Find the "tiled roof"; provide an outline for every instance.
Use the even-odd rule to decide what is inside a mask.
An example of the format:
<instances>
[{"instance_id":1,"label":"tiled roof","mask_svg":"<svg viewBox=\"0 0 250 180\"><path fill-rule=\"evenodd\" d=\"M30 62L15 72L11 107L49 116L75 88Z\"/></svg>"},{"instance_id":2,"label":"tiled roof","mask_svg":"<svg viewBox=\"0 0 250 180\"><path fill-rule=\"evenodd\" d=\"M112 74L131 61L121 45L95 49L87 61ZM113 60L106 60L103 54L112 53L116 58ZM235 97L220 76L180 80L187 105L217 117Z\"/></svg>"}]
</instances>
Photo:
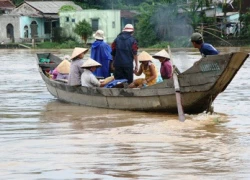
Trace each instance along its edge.
<instances>
[{"instance_id":1,"label":"tiled roof","mask_svg":"<svg viewBox=\"0 0 250 180\"><path fill-rule=\"evenodd\" d=\"M25 3L29 5L39 11L45 14L48 13L52 14L54 13L58 13L60 8L64 5L70 5L75 7L77 11L78 10L82 10L83 9L79 6L75 4L73 3L75 2L69 1L25 1Z\"/></svg>"},{"instance_id":2,"label":"tiled roof","mask_svg":"<svg viewBox=\"0 0 250 180\"><path fill-rule=\"evenodd\" d=\"M15 7L15 5L9 0L0 0L0 9L14 9Z\"/></svg>"},{"instance_id":3,"label":"tiled roof","mask_svg":"<svg viewBox=\"0 0 250 180\"><path fill-rule=\"evenodd\" d=\"M139 13L137 13L133 11L125 10L121 10L121 17L124 18L134 18L134 16L135 16Z\"/></svg>"}]
</instances>

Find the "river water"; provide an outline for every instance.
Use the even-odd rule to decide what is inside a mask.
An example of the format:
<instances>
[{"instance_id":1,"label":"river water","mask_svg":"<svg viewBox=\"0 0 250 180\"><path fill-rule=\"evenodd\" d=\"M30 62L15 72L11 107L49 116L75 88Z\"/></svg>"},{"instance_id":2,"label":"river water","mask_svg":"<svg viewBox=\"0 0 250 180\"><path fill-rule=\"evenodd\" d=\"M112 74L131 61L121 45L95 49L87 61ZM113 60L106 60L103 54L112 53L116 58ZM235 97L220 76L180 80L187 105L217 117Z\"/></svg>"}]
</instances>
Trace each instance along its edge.
<instances>
[{"instance_id":1,"label":"river water","mask_svg":"<svg viewBox=\"0 0 250 180\"><path fill-rule=\"evenodd\" d=\"M250 104L250 58L246 61L226 90L218 96L213 104L215 112L212 116L204 113L193 115L186 115L186 121L182 123L178 121L178 116L165 113L146 113L93 108L64 103L60 102L50 95L38 72L36 64L36 52L48 52L48 50L14 50L0 50L0 108L0 179L78 179L111 180L115 179L126 180L138 179L143 180L188 179L250 179L250 120L249 116ZM191 66L200 56L195 49L174 49L172 51L175 62L181 71ZM250 52L248 48L227 48L219 50L223 52L240 51ZM71 50L51 50L51 52L60 56L71 54Z\"/></svg>"}]
</instances>

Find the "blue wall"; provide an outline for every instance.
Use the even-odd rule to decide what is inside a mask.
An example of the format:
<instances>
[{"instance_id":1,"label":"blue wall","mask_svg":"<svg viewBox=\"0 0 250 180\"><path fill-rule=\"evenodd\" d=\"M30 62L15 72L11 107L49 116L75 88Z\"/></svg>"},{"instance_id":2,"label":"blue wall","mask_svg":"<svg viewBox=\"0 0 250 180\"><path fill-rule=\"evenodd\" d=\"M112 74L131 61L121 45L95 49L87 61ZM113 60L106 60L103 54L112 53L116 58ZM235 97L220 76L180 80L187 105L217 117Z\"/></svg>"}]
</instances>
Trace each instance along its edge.
<instances>
[{"instance_id":1,"label":"blue wall","mask_svg":"<svg viewBox=\"0 0 250 180\"><path fill-rule=\"evenodd\" d=\"M20 16L20 38L24 38L24 32L25 34L24 27L27 26L28 28L28 38L31 38L31 31L30 24L33 22L31 21L36 21L36 22L38 26L37 30L38 34L39 39L40 38L44 38L44 19L42 18L34 18L26 16L22 16L21 18Z\"/></svg>"}]
</instances>

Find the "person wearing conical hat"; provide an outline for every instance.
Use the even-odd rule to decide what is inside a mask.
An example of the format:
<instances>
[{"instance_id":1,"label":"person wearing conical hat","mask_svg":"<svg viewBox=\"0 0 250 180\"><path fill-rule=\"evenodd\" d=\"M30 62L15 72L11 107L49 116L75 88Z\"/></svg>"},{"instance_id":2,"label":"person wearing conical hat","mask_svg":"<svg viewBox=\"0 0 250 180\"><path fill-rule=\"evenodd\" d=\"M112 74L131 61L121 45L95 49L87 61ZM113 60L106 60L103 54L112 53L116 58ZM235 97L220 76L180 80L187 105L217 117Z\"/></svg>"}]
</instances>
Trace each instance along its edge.
<instances>
[{"instance_id":1,"label":"person wearing conical hat","mask_svg":"<svg viewBox=\"0 0 250 180\"><path fill-rule=\"evenodd\" d=\"M65 55L63 58L63 61L53 70L51 70L52 79L56 80L57 79L68 79L69 72L70 68L70 63L69 61L70 57L69 55ZM59 66L59 70L58 72L58 68ZM59 77L56 76L60 75L59 76Z\"/></svg>"},{"instance_id":2,"label":"person wearing conical hat","mask_svg":"<svg viewBox=\"0 0 250 180\"><path fill-rule=\"evenodd\" d=\"M95 72L94 71L95 76L103 77L106 78L110 76L110 64L112 60L111 52L111 48L109 44L107 44L104 40L104 31L100 30L97 30L94 34L93 36L96 40L92 43L91 48L91 53L90 57L101 64L102 65L99 69L98 67Z\"/></svg>"},{"instance_id":3,"label":"person wearing conical hat","mask_svg":"<svg viewBox=\"0 0 250 180\"><path fill-rule=\"evenodd\" d=\"M88 49L84 48L77 47L75 48L74 49L70 59L71 60L71 64L70 69L68 80L68 85L73 86L80 86L81 84L81 74L83 73L83 69L81 67L84 62L83 58L85 53L87 53Z\"/></svg>"},{"instance_id":4,"label":"person wearing conical hat","mask_svg":"<svg viewBox=\"0 0 250 180\"><path fill-rule=\"evenodd\" d=\"M94 74L93 73L96 69L102 66L101 64L94 60L90 58L82 64L81 67L82 69L83 67L84 71L81 76L81 85L87 87L101 87L105 86L105 84L98 81L98 80Z\"/></svg>"},{"instance_id":5,"label":"person wearing conical hat","mask_svg":"<svg viewBox=\"0 0 250 180\"><path fill-rule=\"evenodd\" d=\"M70 69L70 62L68 60L64 60L53 70L52 75L53 73L53 79L57 79L55 80L61 79L65 79L67 80L69 75Z\"/></svg>"},{"instance_id":6,"label":"person wearing conical hat","mask_svg":"<svg viewBox=\"0 0 250 180\"><path fill-rule=\"evenodd\" d=\"M156 84L157 80L157 71L155 66L152 62L152 56L150 55L145 51L144 51L138 55L138 61L141 63L138 71L135 72L135 75L139 76L143 73L145 76L145 78L140 78L133 81L129 86L131 88L139 88L145 86L149 86L155 84Z\"/></svg>"},{"instance_id":7,"label":"person wearing conical hat","mask_svg":"<svg viewBox=\"0 0 250 180\"><path fill-rule=\"evenodd\" d=\"M153 55L153 58L158 59L161 63L160 72L162 79L168 79L172 77L173 70L171 60L170 62L170 57L166 50L164 49L160 51Z\"/></svg>"}]
</instances>

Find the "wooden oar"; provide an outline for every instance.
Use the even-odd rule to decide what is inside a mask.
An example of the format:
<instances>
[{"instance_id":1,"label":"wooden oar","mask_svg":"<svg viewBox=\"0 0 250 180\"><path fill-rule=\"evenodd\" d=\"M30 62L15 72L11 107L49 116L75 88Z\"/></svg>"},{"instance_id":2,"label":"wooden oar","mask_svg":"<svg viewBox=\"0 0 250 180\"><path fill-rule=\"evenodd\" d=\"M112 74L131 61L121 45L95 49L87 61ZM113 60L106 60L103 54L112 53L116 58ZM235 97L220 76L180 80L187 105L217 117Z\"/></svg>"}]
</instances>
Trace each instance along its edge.
<instances>
[{"instance_id":1,"label":"wooden oar","mask_svg":"<svg viewBox=\"0 0 250 180\"><path fill-rule=\"evenodd\" d=\"M170 57L171 65L172 63L173 75L174 85L176 97L177 109L178 111L179 121L183 122L185 121L185 117L182 105L181 100L180 88L178 78L176 71L174 67L171 51L170 46L168 46L168 50Z\"/></svg>"}]
</instances>

